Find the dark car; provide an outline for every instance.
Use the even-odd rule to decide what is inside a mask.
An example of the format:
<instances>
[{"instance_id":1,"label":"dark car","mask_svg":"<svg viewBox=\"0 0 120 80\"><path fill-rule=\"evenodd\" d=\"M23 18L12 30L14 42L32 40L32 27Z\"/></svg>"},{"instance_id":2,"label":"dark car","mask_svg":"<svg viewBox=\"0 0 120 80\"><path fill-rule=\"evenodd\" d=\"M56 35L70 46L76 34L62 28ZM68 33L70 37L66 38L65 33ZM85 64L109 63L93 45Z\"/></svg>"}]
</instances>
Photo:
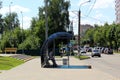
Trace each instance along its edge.
<instances>
[{"instance_id":1,"label":"dark car","mask_svg":"<svg viewBox=\"0 0 120 80\"><path fill-rule=\"evenodd\" d=\"M99 49L93 49L92 52L91 56L93 57L96 56L101 57L101 54Z\"/></svg>"},{"instance_id":2,"label":"dark car","mask_svg":"<svg viewBox=\"0 0 120 80\"><path fill-rule=\"evenodd\" d=\"M108 54L113 54L113 49L108 48L110 49L108 49Z\"/></svg>"}]
</instances>

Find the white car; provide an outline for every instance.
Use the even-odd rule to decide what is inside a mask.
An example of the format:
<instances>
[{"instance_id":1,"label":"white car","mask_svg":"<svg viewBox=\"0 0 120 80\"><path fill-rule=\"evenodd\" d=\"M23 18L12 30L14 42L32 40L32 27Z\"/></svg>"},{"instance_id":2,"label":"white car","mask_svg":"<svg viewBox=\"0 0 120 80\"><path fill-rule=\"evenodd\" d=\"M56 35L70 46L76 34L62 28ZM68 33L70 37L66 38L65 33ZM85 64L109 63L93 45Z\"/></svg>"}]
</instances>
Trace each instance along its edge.
<instances>
[{"instance_id":1,"label":"white car","mask_svg":"<svg viewBox=\"0 0 120 80\"><path fill-rule=\"evenodd\" d=\"M81 53L86 53L86 50L85 49L81 49L80 52Z\"/></svg>"},{"instance_id":2,"label":"white car","mask_svg":"<svg viewBox=\"0 0 120 80\"><path fill-rule=\"evenodd\" d=\"M101 54L99 49L93 49L92 52L91 56L93 57L96 56L101 57Z\"/></svg>"}]
</instances>

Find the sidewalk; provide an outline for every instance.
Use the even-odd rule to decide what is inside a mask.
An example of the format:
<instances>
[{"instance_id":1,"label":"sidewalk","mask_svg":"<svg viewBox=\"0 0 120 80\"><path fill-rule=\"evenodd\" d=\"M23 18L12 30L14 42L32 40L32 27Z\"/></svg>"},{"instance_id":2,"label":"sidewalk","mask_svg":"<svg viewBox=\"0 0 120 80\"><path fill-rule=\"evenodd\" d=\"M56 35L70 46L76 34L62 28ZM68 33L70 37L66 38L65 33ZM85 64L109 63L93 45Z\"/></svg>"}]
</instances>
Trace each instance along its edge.
<instances>
[{"instance_id":1,"label":"sidewalk","mask_svg":"<svg viewBox=\"0 0 120 80\"><path fill-rule=\"evenodd\" d=\"M117 79L107 74L102 72L95 69L57 69L45 68L41 68L40 59L41 58L36 58L34 59L29 61L19 66L8 71L3 71L5 72L0 73L0 80L120 80L120 79ZM70 64L73 65L88 65L84 63L83 64L82 60L79 60L72 57L70 57ZM56 62L61 64L61 61Z\"/></svg>"}]
</instances>

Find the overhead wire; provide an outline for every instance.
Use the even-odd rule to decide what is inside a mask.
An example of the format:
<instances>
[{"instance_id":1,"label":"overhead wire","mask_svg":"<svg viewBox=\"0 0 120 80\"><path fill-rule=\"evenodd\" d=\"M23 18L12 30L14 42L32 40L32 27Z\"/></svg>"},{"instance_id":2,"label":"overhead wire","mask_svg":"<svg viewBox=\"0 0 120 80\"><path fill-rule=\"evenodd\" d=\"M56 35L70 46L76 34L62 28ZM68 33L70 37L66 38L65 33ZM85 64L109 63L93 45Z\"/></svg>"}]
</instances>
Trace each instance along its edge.
<instances>
[{"instance_id":1,"label":"overhead wire","mask_svg":"<svg viewBox=\"0 0 120 80\"><path fill-rule=\"evenodd\" d=\"M92 18L90 19L96 20L102 23L107 22L93 17L91 17L89 16L94 7L96 3L96 0L94 0L93 4L90 9L87 15L82 15L85 17ZM83 18L83 17L82 16L82 18Z\"/></svg>"},{"instance_id":2,"label":"overhead wire","mask_svg":"<svg viewBox=\"0 0 120 80\"><path fill-rule=\"evenodd\" d=\"M85 18L85 17L98 21L102 23L105 23L106 21L98 19L94 17L90 17L90 16L85 15L81 18Z\"/></svg>"},{"instance_id":3,"label":"overhead wire","mask_svg":"<svg viewBox=\"0 0 120 80\"><path fill-rule=\"evenodd\" d=\"M98 21L102 23L107 22L93 17L91 17L89 16L94 7L96 3L96 0L94 0L93 4L90 9L87 15L82 15L85 17L87 17Z\"/></svg>"},{"instance_id":4,"label":"overhead wire","mask_svg":"<svg viewBox=\"0 0 120 80\"><path fill-rule=\"evenodd\" d=\"M88 16L83 14L81 17L82 18L89 18L93 20L99 21L101 23L105 23L107 21L101 20L99 19L94 17ZM74 19L78 19L78 17L76 16L72 16L74 17L71 17L74 22ZM75 13L75 15L76 15L76 14ZM75 23L76 23L76 22L75 21Z\"/></svg>"},{"instance_id":5,"label":"overhead wire","mask_svg":"<svg viewBox=\"0 0 120 80\"><path fill-rule=\"evenodd\" d=\"M95 5L96 1L97 0L94 0L94 2L87 15L85 16L89 16Z\"/></svg>"}]
</instances>

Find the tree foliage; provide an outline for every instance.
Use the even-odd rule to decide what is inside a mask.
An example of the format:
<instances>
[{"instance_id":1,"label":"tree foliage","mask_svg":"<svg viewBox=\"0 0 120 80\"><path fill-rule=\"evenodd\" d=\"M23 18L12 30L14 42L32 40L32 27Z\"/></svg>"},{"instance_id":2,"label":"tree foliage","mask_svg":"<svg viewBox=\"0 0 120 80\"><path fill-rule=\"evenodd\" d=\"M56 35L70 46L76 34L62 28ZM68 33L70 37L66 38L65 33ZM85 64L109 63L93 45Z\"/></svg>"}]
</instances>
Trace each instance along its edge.
<instances>
[{"instance_id":1,"label":"tree foliage","mask_svg":"<svg viewBox=\"0 0 120 80\"><path fill-rule=\"evenodd\" d=\"M68 29L69 21L69 16L68 9L70 5L69 1L61 0L49 0L48 3L47 11L48 27L48 36L56 32L59 32L66 31L67 27ZM43 7L39 7L39 10L38 17L36 17L32 18L31 25L31 30L34 35L39 38L40 38L40 44L42 44L45 39L45 6Z\"/></svg>"},{"instance_id":2,"label":"tree foliage","mask_svg":"<svg viewBox=\"0 0 120 80\"><path fill-rule=\"evenodd\" d=\"M4 31L2 33L2 37L0 41L0 48L3 49L6 47L17 47L19 49L27 49L27 50L40 48L40 45L41 47L45 39L45 6L41 7L39 7L39 10L38 17L33 17L31 21L30 28L31 29L25 30L20 29L20 24L18 18L17 13L14 13L16 12L6 14L6 15L3 19L1 14L0 18L0 25L2 22L3 27L2 25L2 28L1 25L0 26L0 31ZM68 9L70 5L70 3L69 1L61 0L48 0L48 5L47 9L48 15L47 20L48 18L48 36L56 32L59 32L66 31L66 29L70 26L68 26L70 22L69 19L69 14Z\"/></svg>"},{"instance_id":3,"label":"tree foliage","mask_svg":"<svg viewBox=\"0 0 120 80\"><path fill-rule=\"evenodd\" d=\"M48 14L50 20L48 21L50 21L49 24L49 30L50 28L49 32L50 34L53 33L61 31L66 31L66 28L68 28L69 22L69 16L68 9L70 5L68 1L66 2L63 0L51 0L50 2L49 0Z\"/></svg>"},{"instance_id":4,"label":"tree foliage","mask_svg":"<svg viewBox=\"0 0 120 80\"><path fill-rule=\"evenodd\" d=\"M90 42L93 43L89 45L100 46L102 46L116 48L117 49L120 45L120 25L118 24L113 23L113 24L110 25L106 23L105 25L101 26L93 27L95 28L87 30L85 36L84 35L84 40L90 40Z\"/></svg>"},{"instance_id":5,"label":"tree foliage","mask_svg":"<svg viewBox=\"0 0 120 80\"><path fill-rule=\"evenodd\" d=\"M17 13L13 12L14 13L7 14L4 18L4 28L5 32L7 30L13 30L15 28L20 26L20 25Z\"/></svg>"},{"instance_id":6,"label":"tree foliage","mask_svg":"<svg viewBox=\"0 0 120 80\"><path fill-rule=\"evenodd\" d=\"M17 13L10 13L12 14L8 14L4 17L3 18L1 14L0 17L0 31L1 35L0 42L0 47L2 50L6 47L16 47L20 44L18 43L22 41L20 41L21 39L20 35L21 37L21 31L19 22L18 18Z\"/></svg>"}]
</instances>

